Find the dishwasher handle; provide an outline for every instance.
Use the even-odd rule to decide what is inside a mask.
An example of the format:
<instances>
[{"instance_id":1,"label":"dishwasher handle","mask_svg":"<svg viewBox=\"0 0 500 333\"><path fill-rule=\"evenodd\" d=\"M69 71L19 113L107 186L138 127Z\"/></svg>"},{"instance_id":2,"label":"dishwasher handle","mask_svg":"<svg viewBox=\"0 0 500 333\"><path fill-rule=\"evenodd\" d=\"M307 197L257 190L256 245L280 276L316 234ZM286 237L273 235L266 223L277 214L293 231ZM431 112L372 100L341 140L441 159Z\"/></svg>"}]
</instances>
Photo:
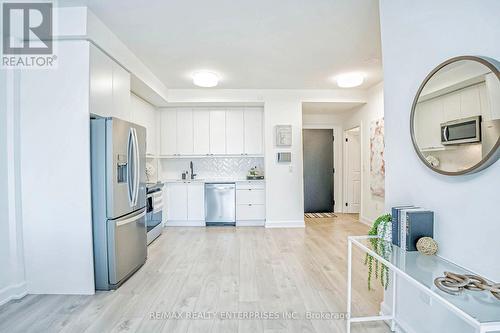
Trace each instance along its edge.
<instances>
[{"instance_id":1,"label":"dishwasher handle","mask_svg":"<svg viewBox=\"0 0 500 333\"><path fill-rule=\"evenodd\" d=\"M216 190L220 191L231 190L235 189L235 184L206 184L206 188L212 190Z\"/></svg>"}]
</instances>

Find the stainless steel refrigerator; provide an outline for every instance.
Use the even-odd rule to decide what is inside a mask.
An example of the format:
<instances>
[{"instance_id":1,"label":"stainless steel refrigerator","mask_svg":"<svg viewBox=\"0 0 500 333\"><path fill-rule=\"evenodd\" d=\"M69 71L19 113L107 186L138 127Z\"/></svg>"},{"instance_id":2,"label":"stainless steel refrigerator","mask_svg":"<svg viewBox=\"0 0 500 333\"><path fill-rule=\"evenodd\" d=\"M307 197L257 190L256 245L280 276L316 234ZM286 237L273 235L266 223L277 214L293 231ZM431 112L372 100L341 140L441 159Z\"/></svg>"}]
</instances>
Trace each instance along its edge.
<instances>
[{"instance_id":1,"label":"stainless steel refrigerator","mask_svg":"<svg viewBox=\"0 0 500 333\"><path fill-rule=\"evenodd\" d=\"M146 225L145 221L146 213L145 161L146 141L146 129L138 125L115 118L96 118L91 120L91 138L92 202L94 263L95 286L97 290L105 290L116 289L146 262L147 250Z\"/></svg>"}]
</instances>

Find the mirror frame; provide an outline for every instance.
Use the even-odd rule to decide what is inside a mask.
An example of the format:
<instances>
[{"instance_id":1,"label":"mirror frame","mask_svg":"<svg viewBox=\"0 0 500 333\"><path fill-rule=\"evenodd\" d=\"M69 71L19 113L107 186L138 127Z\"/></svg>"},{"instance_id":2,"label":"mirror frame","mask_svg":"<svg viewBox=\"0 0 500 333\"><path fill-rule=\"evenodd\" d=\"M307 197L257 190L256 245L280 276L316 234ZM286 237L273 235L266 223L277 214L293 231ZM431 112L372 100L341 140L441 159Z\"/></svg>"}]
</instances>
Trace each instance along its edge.
<instances>
[{"instance_id":1,"label":"mirror frame","mask_svg":"<svg viewBox=\"0 0 500 333\"><path fill-rule=\"evenodd\" d=\"M467 169L455 172L446 171L436 168L429 164L421 152L417 144L414 128L414 119L416 106L421 93L428 81L440 70L444 67L450 64L458 61L467 60L479 62L489 68L496 76L500 82L500 62L487 57L477 56L459 56L447 60L435 67L426 77L418 89L413 102L410 115L410 130L413 146L418 156L425 166L438 173L449 176L455 176L466 175L478 172L488 167L496 162L500 157L500 137L498 138L496 143L489 153L479 162Z\"/></svg>"}]
</instances>

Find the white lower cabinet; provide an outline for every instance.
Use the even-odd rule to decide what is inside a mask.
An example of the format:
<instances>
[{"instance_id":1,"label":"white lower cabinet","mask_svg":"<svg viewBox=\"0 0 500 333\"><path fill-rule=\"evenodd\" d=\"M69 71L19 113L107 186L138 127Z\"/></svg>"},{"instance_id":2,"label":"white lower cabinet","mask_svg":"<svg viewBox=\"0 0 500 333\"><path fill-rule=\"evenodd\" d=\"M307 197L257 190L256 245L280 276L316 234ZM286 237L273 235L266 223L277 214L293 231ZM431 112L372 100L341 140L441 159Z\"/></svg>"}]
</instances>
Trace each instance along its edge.
<instances>
[{"instance_id":1,"label":"white lower cabinet","mask_svg":"<svg viewBox=\"0 0 500 333\"><path fill-rule=\"evenodd\" d=\"M259 226L264 225L266 216L265 215L265 187L263 182L240 182L236 183L236 214L237 226Z\"/></svg>"},{"instance_id":2,"label":"white lower cabinet","mask_svg":"<svg viewBox=\"0 0 500 333\"><path fill-rule=\"evenodd\" d=\"M166 185L167 197L167 205L166 209L167 213L167 221L166 225L178 224L184 222L204 221L205 217L204 206L204 183L178 182L180 183L169 183ZM204 222L196 225L204 225Z\"/></svg>"},{"instance_id":3,"label":"white lower cabinet","mask_svg":"<svg viewBox=\"0 0 500 333\"><path fill-rule=\"evenodd\" d=\"M182 221L187 220L187 205L188 199L187 184L183 183L169 183L166 187L168 195L167 204L167 226L169 221Z\"/></svg>"},{"instance_id":4,"label":"white lower cabinet","mask_svg":"<svg viewBox=\"0 0 500 333\"><path fill-rule=\"evenodd\" d=\"M205 183L196 181L192 182L188 181L185 182L177 182L167 183L165 187L166 203L166 214L167 218L166 225L177 226L205 226ZM256 181L241 181L236 183L236 226L263 226L266 218L265 205L265 187L264 182Z\"/></svg>"},{"instance_id":5,"label":"white lower cabinet","mask_svg":"<svg viewBox=\"0 0 500 333\"><path fill-rule=\"evenodd\" d=\"M191 221L204 221L205 219L204 191L204 183L187 183L187 188L188 196L187 194L188 201L187 205L188 209L187 218Z\"/></svg>"}]
</instances>

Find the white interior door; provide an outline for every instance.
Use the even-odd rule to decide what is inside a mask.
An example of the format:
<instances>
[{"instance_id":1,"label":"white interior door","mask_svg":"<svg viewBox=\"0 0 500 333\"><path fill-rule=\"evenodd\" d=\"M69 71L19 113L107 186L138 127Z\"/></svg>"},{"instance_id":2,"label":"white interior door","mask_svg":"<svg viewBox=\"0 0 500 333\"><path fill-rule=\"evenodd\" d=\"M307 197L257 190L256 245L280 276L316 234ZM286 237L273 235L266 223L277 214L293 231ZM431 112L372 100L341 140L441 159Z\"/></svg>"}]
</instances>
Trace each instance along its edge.
<instances>
[{"instance_id":1,"label":"white interior door","mask_svg":"<svg viewBox=\"0 0 500 333\"><path fill-rule=\"evenodd\" d=\"M347 208L346 206L347 213L360 213L361 197L361 151L359 130L346 131L346 137L347 141L346 144L347 188L347 194L346 198Z\"/></svg>"}]
</instances>

